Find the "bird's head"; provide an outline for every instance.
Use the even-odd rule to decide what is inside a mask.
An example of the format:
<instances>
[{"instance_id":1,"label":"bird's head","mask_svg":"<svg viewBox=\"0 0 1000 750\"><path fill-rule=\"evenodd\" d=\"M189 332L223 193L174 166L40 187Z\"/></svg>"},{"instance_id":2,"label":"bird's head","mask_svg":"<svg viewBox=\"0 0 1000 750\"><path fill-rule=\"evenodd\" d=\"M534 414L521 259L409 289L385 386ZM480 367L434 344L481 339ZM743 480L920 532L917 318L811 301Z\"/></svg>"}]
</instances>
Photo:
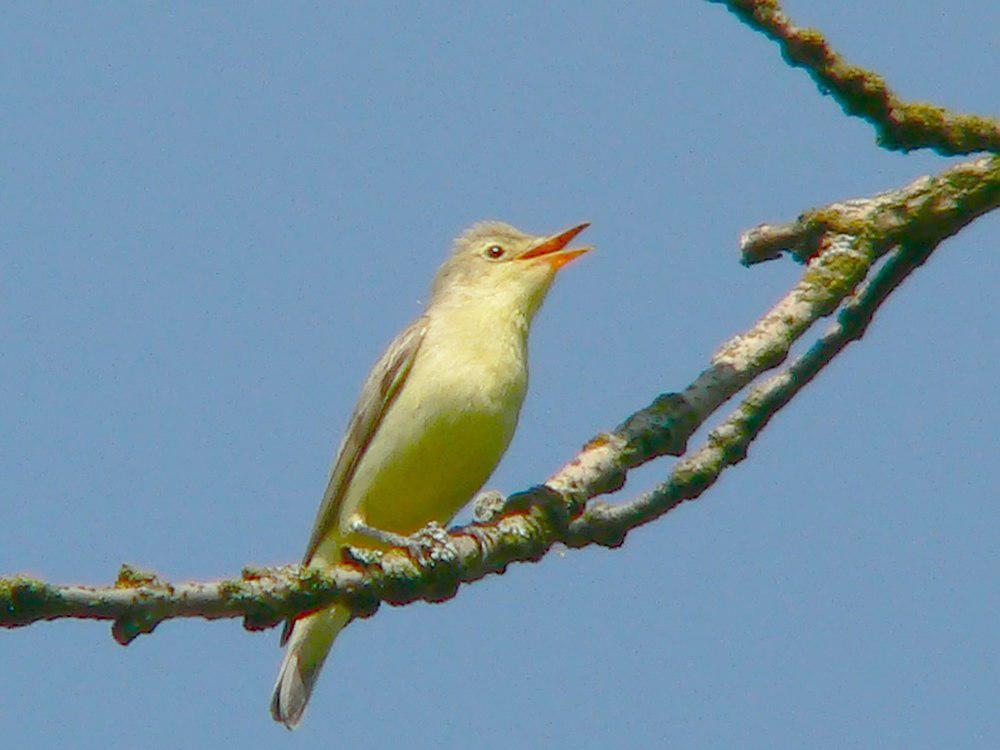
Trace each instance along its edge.
<instances>
[{"instance_id":1,"label":"bird's head","mask_svg":"<svg viewBox=\"0 0 1000 750\"><path fill-rule=\"evenodd\" d=\"M558 270L577 257L589 251L590 247L569 248L570 241L590 225L584 223L554 235L546 236L529 235L503 222L489 221L475 224L456 239L453 253L440 268L434 281L431 304L474 304L478 302L506 306L531 318L543 300Z\"/></svg>"}]
</instances>

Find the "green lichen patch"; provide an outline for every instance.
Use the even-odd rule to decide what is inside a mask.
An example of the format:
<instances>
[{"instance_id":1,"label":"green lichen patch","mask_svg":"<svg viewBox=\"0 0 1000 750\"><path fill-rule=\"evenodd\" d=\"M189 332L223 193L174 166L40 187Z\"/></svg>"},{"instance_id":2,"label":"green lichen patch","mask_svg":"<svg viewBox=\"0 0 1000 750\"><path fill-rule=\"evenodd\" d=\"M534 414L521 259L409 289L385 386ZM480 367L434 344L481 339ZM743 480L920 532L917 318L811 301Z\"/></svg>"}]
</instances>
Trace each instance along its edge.
<instances>
[{"instance_id":1,"label":"green lichen patch","mask_svg":"<svg viewBox=\"0 0 1000 750\"><path fill-rule=\"evenodd\" d=\"M135 610L118 618L113 622L111 630L113 639L122 646L127 646L140 635L153 632L162 620L163 617L150 611Z\"/></svg>"},{"instance_id":2,"label":"green lichen patch","mask_svg":"<svg viewBox=\"0 0 1000 750\"><path fill-rule=\"evenodd\" d=\"M875 127L879 146L887 149L905 151L921 148L930 148L945 156L1000 150L1000 123L994 118L952 112L927 102L902 102L878 73L849 63L833 49L818 30L796 27L783 12L777 0L713 0L724 3L743 22L779 44L783 58L792 66L804 68L817 84L823 94L832 95L846 114L864 119Z\"/></svg>"},{"instance_id":3,"label":"green lichen patch","mask_svg":"<svg viewBox=\"0 0 1000 750\"><path fill-rule=\"evenodd\" d=\"M0 627L16 627L23 626L58 613L58 605L61 599L55 589L43 581L25 576L0 579Z\"/></svg>"},{"instance_id":4,"label":"green lichen patch","mask_svg":"<svg viewBox=\"0 0 1000 750\"><path fill-rule=\"evenodd\" d=\"M163 582L156 573L139 569L124 562L120 568L113 588L123 589L159 586L163 585Z\"/></svg>"},{"instance_id":5,"label":"green lichen patch","mask_svg":"<svg viewBox=\"0 0 1000 750\"><path fill-rule=\"evenodd\" d=\"M625 439L626 446L623 452L623 462L630 467L661 455L681 455L686 450L687 440L697 425L697 415L681 393L665 393L657 396L649 406L632 415L615 430ZM614 489L623 487L625 478L622 472L621 481Z\"/></svg>"}]
</instances>

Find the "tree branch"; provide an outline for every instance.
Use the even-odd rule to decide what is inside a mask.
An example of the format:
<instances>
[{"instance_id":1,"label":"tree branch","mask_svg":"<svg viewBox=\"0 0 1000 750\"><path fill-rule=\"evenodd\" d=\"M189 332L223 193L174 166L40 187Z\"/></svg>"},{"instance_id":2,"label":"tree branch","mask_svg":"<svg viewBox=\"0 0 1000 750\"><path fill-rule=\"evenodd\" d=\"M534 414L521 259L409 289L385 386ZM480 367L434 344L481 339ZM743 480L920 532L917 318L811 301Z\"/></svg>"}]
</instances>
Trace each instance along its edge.
<instances>
[{"instance_id":1,"label":"tree branch","mask_svg":"<svg viewBox=\"0 0 1000 750\"><path fill-rule=\"evenodd\" d=\"M390 550L369 563L351 559L324 572L298 566L244 570L239 578L218 581L172 584L124 565L115 584L109 587L59 586L26 577L0 578L0 627L15 627L66 617L113 620L113 636L123 645L169 617L242 618L247 629L259 629L342 600L361 617L373 615L381 601L400 605L417 600L442 601L454 596L460 584L503 572L511 562L539 560L554 544L619 546L629 531L702 494L725 468L744 459L749 445L770 419L851 341L859 339L888 295L947 238L976 218L1000 205L1000 157L984 157L876 196L815 209L788 224L764 225L744 234L741 245L745 264L775 258L783 248L807 264L798 284L750 329L723 345L685 392L664 394L625 420L613 433L599 435L544 484L495 503L479 504L476 523L450 531L447 544L419 561L403 550ZM780 367L793 343L819 319L834 312L844 303L835 323L804 355L751 390L741 404L711 432L705 445L681 458L664 484L622 505L586 504L590 499L620 489L630 469L664 454L683 455L688 439L711 414L765 371ZM866 282L873 265L888 253L888 261Z\"/></svg>"},{"instance_id":2,"label":"tree branch","mask_svg":"<svg viewBox=\"0 0 1000 750\"><path fill-rule=\"evenodd\" d=\"M930 148L943 155L959 155L982 151L1000 151L1000 124L996 119L977 115L958 114L925 102L905 102L890 90L884 79L876 73L851 64L833 50L818 30L795 26L782 10L777 0L708 0L726 5L740 20L778 43L788 64L806 69L822 91L834 97L848 115L863 118L875 126L879 145L887 149L905 151L920 148Z\"/></svg>"}]
</instances>

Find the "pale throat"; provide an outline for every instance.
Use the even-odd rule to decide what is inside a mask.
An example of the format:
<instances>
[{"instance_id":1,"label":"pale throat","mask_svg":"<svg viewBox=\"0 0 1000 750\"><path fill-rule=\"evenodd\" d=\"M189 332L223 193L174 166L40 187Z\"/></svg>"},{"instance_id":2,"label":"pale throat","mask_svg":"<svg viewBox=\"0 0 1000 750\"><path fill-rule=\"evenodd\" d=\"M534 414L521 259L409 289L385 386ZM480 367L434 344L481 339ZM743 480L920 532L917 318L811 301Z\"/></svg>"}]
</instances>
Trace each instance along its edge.
<instances>
[{"instance_id":1,"label":"pale throat","mask_svg":"<svg viewBox=\"0 0 1000 750\"><path fill-rule=\"evenodd\" d=\"M500 295L496 295L443 304L434 310L434 328L442 335L446 335L457 344L468 349L468 353L492 359L498 356L525 356L529 330L535 310L523 305L510 304L510 300Z\"/></svg>"},{"instance_id":2,"label":"pale throat","mask_svg":"<svg viewBox=\"0 0 1000 750\"><path fill-rule=\"evenodd\" d=\"M434 353L436 379L456 398L467 403L467 407L475 411L480 410L506 412L514 424L527 387L528 369L528 339L531 311L495 297L480 298L458 304L442 304L432 311L432 321L424 346Z\"/></svg>"}]
</instances>

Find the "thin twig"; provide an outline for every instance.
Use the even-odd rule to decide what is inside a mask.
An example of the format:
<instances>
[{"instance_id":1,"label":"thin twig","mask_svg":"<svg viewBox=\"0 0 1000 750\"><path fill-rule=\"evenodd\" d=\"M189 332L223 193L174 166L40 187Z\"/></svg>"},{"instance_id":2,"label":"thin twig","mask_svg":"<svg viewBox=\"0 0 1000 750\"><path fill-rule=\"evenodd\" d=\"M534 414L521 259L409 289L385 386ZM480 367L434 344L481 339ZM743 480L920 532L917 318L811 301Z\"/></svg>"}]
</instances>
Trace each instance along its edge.
<instances>
[{"instance_id":1,"label":"thin twig","mask_svg":"<svg viewBox=\"0 0 1000 750\"><path fill-rule=\"evenodd\" d=\"M741 238L742 262L748 265L777 258L784 249L800 262L808 261L819 247L818 239L828 233L841 233L867 237L883 249L900 244L935 244L957 232L974 219L1000 206L1000 156L984 156L955 166L938 175L922 177L901 189L887 191L866 199L846 201L807 211L794 221L776 225L764 224L743 233Z\"/></svg>"},{"instance_id":2,"label":"thin twig","mask_svg":"<svg viewBox=\"0 0 1000 750\"><path fill-rule=\"evenodd\" d=\"M849 63L831 47L819 31L794 25L775 0L709 0L726 6L745 23L778 43L787 62L807 70L822 92L830 94L847 114L865 119L876 127L879 145L887 149L905 151L920 148L930 148L943 155L959 155L982 151L1000 151L1000 123L992 117L955 113L927 102L905 102L898 97L878 74Z\"/></svg>"},{"instance_id":3,"label":"thin twig","mask_svg":"<svg viewBox=\"0 0 1000 750\"><path fill-rule=\"evenodd\" d=\"M932 249L929 245L913 248L897 248L876 275L842 308L834 325L804 354L788 367L753 389L736 410L712 432L702 447L678 463L667 481L629 502L617 505L595 504L571 524L567 542L568 546L585 546L595 539L614 538L623 540L627 531L656 519L685 501L697 498L714 483L722 471L744 459L749 445L777 412L848 344L861 338L877 310L893 290L914 270L926 260ZM842 235L839 241L856 244L864 241Z\"/></svg>"}]
</instances>

